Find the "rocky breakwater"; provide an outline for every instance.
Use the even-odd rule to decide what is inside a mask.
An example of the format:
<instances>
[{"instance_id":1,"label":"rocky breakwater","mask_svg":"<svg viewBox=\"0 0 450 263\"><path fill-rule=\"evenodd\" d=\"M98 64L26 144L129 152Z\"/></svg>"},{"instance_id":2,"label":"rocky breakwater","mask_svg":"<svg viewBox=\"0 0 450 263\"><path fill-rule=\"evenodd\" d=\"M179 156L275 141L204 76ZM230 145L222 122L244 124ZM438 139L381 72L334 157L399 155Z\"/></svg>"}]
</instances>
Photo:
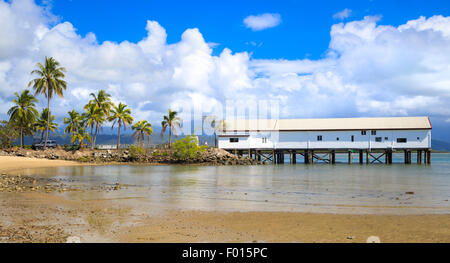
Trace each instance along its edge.
<instances>
[{"instance_id":1,"label":"rocky breakwater","mask_svg":"<svg viewBox=\"0 0 450 263\"><path fill-rule=\"evenodd\" d=\"M0 156L17 156L33 158L42 158L56 160L63 160L76 161L90 163L104 163L119 162L124 163L131 162L155 164L183 164L218 165L254 165L263 164L259 161L232 154L222 149L208 148L197 157L185 159L180 159L174 158L171 150L147 149L140 154L130 150L95 150L87 149L76 151L69 151L62 149L35 150L15 148L0 150Z\"/></svg>"}]
</instances>

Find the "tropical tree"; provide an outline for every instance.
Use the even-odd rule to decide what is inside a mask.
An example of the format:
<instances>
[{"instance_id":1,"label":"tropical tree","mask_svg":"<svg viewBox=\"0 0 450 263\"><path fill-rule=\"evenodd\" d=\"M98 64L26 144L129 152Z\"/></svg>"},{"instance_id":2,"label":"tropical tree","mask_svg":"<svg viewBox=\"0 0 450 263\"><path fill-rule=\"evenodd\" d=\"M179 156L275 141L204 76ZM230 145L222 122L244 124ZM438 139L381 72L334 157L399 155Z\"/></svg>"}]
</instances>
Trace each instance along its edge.
<instances>
[{"instance_id":1,"label":"tropical tree","mask_svg":"<svg viewBox=\"0 0 450 263\"><path fill-rule=\"evenodd\" d=\"M0 148L4 148L13 146L13 142L19 137L19 132L17 127L11 122L3 120L1 120L0 123Z\"/></svg>"},{"instance_id":2,"label":"tropical tree","mask_svg":"<svg viewBox=\"0 0 450 263\"><path fill-rule=\"evenodd\" d=\"M105 115L105 116L109 118L110 116L111 111L114 105L114 104L111 99L111 95L106 92L107 91L101 90L97 93L99 94L92 93L89 95L93 97L93 99L87 104L92 104L97 105L100 109Z\"/></svg>"},{"instance_id":3,"label":"tropical tree","mask_svg":"<svg viewBox=\"0 0 450 263\"><path fill-rule=\"evenodd\" d=\"M111 110L113 108L114 104L111 99L111 95L104 90L100 90L97 94L93 93L89 94L94 98L86 105L85 105L84 109L89 112L90 121L86 124L91 127L91 137L94 136L91 145L93 150L95 146L97 136L102 129L101 126L110 116ZM92 132L93 126L95 126L95 132L93 135Z\"/></svg>"},{"instance_id":4,"label":"tropical tree","mask_svg":"<svg viewBox=\"0 0 450 263\"><path fill-rule=\"evenodd\" d=\"M49 114L48 108L44 108L39 118L34 125L34 126L37 130L41 132L41 141L43 140L44 132L47 128L52 132L54 132L59 129L58 128L58 124L53 121L57 118L53 115L48 116Z\"/></svg>"},{"instance_id":5,"label":"tropical tree","mask_svg":"<svg viewBox=\"0 0 450 263\"><path fill-rule=\"evenodd\" d=\"M120 102L118 106L113 105L113 108L111 112L111 115L108 120L113 122L112 127L111 126L112 130L117 123L118 127L118 134L117 149L120 149L120 137L121 127L123 126L125 131L128 124L129 126L133 122L133 118L131 115L131 109L127 108L127 105L121 103Z\"/></svg>"},{"instance_id":6,"label":"tropical tree","mask_svg":"<svg viewBox=\"0 0 450 263\"><path fill-rule=\"evenodd\" d=\"M143 145L143 143L146 135L149 143L150 143L150 136L153 132L152 126L151 125L148 121L144 120L141 120L133 125L132 128L132 129L136 131L133 133L133 137L139 142L137 143Z\"/></svg>"},{"instance_id":7,"label":"tropical tree","mask_svg":"<svg viewBox=\"0 0 450 263\"><path fill-rule=\"evenodd\" d=\"M20 146L23 147L23 139L25 134L32 134L33 132L34 124L38 115L38 111L36 109L36 104L38 101L30 92L29 90L24 90L20 95L16 92L15 94L16 98L12 100L15 105L9 109L8 114L10 117L10 122L14 124L19 130L20 142Z\"/></svg>"},{"instance_id":8,"label":"tropical tree","mask_svg":"<svg viewBox=\"0 0 450 263\"><path fill-rule=\"evenodd\" d=\"M223 120L219 120L217 116L211 115L212 116L207 116L203 117L204 125L206 124L209 126L206 126L208 128L212 129L213 135L214 133L214 138L215 148L217 148L217 143L218 145L217 138L217 132L222 131L225 127L225 121ZM204 127L205 129L205 126L202 127Z\"/></svg>"},{"instance_id":9,"label":"tropical tree","mask_svg":"<svg viewBox=\"0 0 450 263\"><path fill-rule=\"evenodd\" d=\"M84 140L86 140L89 142L91 142L91 138L89 134L86 132L84 127L79 126L75 133L72 134L71 139L71 143L73 144L78 143L80 147L80 149L83 149L84 144Z\"/></svg>"},{"instance_id":10,"label":"tropical tree","mask_svg":"<svg viewBox=\"0 0 450 263\"><path fill-rule=\"evenodd\" d=\"M65 129L64 128L64 133L72 133L72 134L76 133L79 126L81 126L82 122L81 115L73 109L73 110L68 112L69 116L64 118L63 121L64 124L67 125Z\"/></svg>"},{"instance_id":11,"label":"tropical tree","mask_svg":"<svg viewBox=\"0 0 450 263\"><path fill-rule=\"evenodd\" d=\"M63 98L63 93L67 87L67 83L62 79L66 77L65 76L66 69L64 67L60 67L60 63L52 57L45 57L44 65L37 63L38 69L32 71L31 74L39 76L29 82L28 87L32 86L35 91L35 95L38 94L43 94L47 99L47 107L50 113L50 101L55 94L62 98ZM46 129L46 136L44 145L44 149L46 149L49 131L49 126ZM50 120L48 119L46 123L50 123ZM50 118L50 114L49 113L47 118Z\"/></svg>"},{"instance_id":12,"label":"tropical tree","mask_svg":"<svg viewBox=\"0 0 450 263\"><path fill-rule=\"evenodd\" d=\"M171 148L172 134L177 135L176 132L176 127L181 128L181 120L177 115L178 113L169 109L169 114L164 116L161 124L162 128L161 132L161 136L163 136L167 128L168 130L169 128L169 148Z\"/></svg>"},{"instance_id":13,"label":"tropical tree","mask_svg":"<svg viewBox=\"0 0 450 263\"><path fill-rule=\"evenodd\" d=\"M85 124L86 126L91 128L91 148L94 149L95 147L97 135L102 128L101 126L104 122L106 119L106 117L103 111L99 108L97 104L92 104L88 103L84 108L86 112L84 116L85 120ZM95 131L93 131L93 127L95 127Z\"/></svg>"}]
</instances>

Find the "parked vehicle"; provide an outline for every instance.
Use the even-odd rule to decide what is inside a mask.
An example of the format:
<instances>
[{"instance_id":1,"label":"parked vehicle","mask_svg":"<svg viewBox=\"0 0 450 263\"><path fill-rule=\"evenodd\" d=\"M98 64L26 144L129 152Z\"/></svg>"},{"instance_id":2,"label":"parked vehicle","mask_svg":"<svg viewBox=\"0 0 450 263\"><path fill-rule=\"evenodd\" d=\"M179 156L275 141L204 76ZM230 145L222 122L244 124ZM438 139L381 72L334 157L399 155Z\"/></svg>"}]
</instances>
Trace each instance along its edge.
<instances>
[{"instance_id":1,"label":"parked vehicle","mask_svg":"<svg viewBox=\"0 0 450 263\"><path fill-rule=\"evenodd\" d=\"M36 150L39 149L43 149L45 144L45 140L41 140L39 138L38 140L34 140L32 144L32 149ZM49 139L48 141L47 139L47 148L56 148L57 146L57 144L55 140L53 140Z\"/></svg>"}]
</instances>

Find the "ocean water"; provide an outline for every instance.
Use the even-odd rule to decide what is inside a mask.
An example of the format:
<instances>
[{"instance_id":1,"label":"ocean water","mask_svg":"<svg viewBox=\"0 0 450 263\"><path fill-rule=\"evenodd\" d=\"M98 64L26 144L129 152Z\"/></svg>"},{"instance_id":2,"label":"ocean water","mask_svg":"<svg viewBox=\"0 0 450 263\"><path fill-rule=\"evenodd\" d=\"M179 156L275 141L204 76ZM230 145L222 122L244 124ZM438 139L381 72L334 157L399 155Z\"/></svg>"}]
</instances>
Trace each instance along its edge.
<instances>
[{"instance_id":1,"label":"ocean water","mask_svg":"<svg viewBox=\"0 0 450 263\"><path fill-rule=\"evenodd\" d=\"M335 165L323 164L305 165L301 163L294 165L232 166L155 166L133 165L89 166L65 167L22 170L22 174L57 178L70 185L91 186L102 185L111 186L119 182L124 187L117 191L87 191L62 193L66 198L80 200L103 199L121 199L138 201L150 207L212 211L270 211L367 214L450 214L450 153L432 153L432 165L401 164L403 155L394 155L394 165L374 164L369 165L347 164L347 154L337 155L337 160L342 162Z\"/></svg>"}]
</instances>

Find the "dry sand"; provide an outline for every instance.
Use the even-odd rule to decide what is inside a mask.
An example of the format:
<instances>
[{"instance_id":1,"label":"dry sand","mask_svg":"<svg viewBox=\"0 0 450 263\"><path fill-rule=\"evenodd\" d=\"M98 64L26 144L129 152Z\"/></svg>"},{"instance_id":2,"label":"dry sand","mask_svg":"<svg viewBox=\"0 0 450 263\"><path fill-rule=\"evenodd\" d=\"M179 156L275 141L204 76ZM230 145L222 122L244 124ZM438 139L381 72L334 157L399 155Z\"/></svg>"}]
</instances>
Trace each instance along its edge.
<instances>
[{"instance_id":1,"label":"dry sand","mask_svg":"<svg viewBox=\"0 0 450 263\"><path fill-rule=\"evenodd\" d=\"M0 173L4 173L22 169L31 168L53 167L70 166L81 165L81 163L71 161L57 160L52 160L36 158L21 157L9 156L0 156Z\"/></svg>"},{"instance_id":2,"label":"dry sand","mask_svg":"<svg viewBox=\"0 0 450 263\"><path fill-rule=\"evenodd\" d=\"M116 200L102 200L80 201L68 200L60 196L44 193L16 193L0 193L0 242L63 242L67 236L74 235L81 237L83 242L365 242L368 237L374 235L380 237L382 242L450 242L450 214L442 215L352 215L274 212L213 212L166 210L162 213L148 213L149 209L140 207L136 199ZM81 165L75 162L46 160L17 157L0 157L0 172L8 172L24 168Z\"/></svg>"}]
</instances>

